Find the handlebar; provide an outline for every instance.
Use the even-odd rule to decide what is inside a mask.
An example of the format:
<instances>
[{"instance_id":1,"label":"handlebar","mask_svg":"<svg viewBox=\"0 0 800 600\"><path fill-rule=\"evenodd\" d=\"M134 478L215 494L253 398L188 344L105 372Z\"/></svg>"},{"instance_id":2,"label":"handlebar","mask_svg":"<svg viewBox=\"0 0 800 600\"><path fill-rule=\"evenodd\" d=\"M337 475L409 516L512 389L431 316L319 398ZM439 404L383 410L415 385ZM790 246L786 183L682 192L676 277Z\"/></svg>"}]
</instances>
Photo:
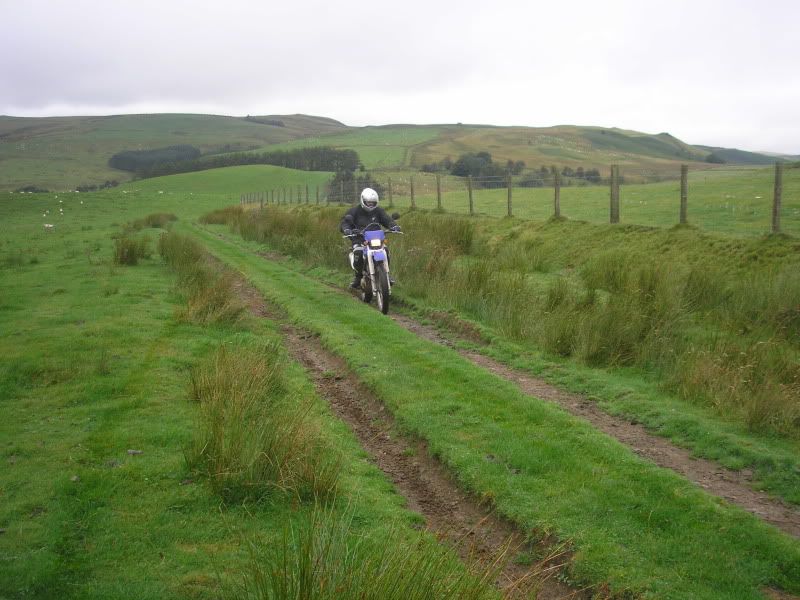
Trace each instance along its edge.
<instances>
[{"instance_id":1,"label":"handlebar","mask_svg":"<svg viewBox=\"0 0 800 600\"><path fill-rule=\"evenodd\" d=\"M353 233L349 234L350 235L345 234L341 237L346 238L351 238L361 236L368 229L363 229L361 230L353 230ZM394 231L390 229L384 231L385 233L398 234L404 234L404 231Z\"/></svg>"}]
</instances>

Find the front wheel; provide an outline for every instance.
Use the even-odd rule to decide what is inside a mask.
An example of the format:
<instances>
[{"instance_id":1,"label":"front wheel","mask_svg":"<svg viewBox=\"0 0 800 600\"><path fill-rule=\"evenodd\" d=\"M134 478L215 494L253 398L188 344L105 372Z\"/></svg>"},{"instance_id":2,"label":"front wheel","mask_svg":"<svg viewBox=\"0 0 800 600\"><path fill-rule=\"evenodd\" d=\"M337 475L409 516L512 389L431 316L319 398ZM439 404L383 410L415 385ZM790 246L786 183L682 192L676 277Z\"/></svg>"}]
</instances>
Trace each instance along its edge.
<instances>
[{"instance_id":1,"label":"front wheel","mask_svg":"<svg viewBox=\"0 0 800 600\"><path fill-rule=\"evenodd\" d=\"M378 269L376 273L376 280L377 288L375 292L378 308L383 314L387 314L389 309L389 288L388 274L386 270L385 265L381 265L381 268Z\"/></svg>"},{"instance_id":2,"label":"front wheel","mask_svg":"<svg viewBox=\"0 0 800 600\"><path fill-rule=\"evenodd\" d=\"M369 275L365 273L362 277L361 290L361 300L365 303L370 303L373 297L373 292L371 284Z\"/></svg>"}]
</instances>

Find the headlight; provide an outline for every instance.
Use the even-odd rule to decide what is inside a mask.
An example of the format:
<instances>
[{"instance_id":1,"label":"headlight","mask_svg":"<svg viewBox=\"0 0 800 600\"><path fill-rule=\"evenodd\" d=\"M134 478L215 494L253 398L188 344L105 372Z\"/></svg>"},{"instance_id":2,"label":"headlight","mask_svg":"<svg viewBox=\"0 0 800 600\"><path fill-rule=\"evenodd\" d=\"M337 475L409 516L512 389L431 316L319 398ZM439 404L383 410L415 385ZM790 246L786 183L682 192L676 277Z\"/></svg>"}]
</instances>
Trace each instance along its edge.
<instances>
[{"instance_id":1,"label":"headlight","mask_svg":"<svg viewBox=\"0 0 800 600\"><path fill-rule=\"evenodd\" d=\"M378 239L373 239L369 241L369 243L370 247L375 248L380 248L382 244L382 240Z\"/></svg>"}]
</instances>

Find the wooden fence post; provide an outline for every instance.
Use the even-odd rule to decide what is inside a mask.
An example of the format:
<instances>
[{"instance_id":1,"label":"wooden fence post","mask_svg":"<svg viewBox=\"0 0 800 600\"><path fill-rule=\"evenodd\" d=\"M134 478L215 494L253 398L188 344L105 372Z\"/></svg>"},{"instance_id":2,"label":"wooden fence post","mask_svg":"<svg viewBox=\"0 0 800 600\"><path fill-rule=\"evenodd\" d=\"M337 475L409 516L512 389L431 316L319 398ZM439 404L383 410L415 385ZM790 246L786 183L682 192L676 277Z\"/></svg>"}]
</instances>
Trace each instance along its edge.
<instances>
[{"instance_id":1,"label":"wooden fence post","mask_svg":"<svg viewBox=\"0 0 800 600\"><path fill-rule=\"evenodd\" d=\"M688 224L688 165L681 165L680 204L680 217L679 224Z\"/></svg>"},{"instance_id":2,"label":"wooden fence post","mask_svg":"<svg viewBox=\"0 0 800 600\"><path fill-rule=\"evenodd\" d=\"M512 204L512 180L511 175L509 172L506 179L507 189L507 217L513 217Z\"/></svg>"},{"instance_id":3,"label":"wooden fence post","mask_svg":"<svg viewBox=\"0 0 800 600\"><path fill-rule=\"evenodd\" d=\"M783 169L783 163L779 162L776 162L775 169L774 190L772 216L772 233L776 234L780 233L781 227L780 219L781 215Z\"/></svg>"},{"instance_id":4,"label":"wooden fence post","mask_svg":"<svg viewBox=\"0 0 800 600\"><path fill-rule=\"evenodd\" d=\"M391 178L388 178L388 187L389 203L389 207L392 208L394 207L393 198L393 193L392 182Z\"/></svg>"},{"instance_id":5,"label":"wooden fence post","mask_svg":"<svg viewBox=\"0 0 800 600\"><path fill-rule=\"evenodd\" d=\"M557 171L554 177L554 216L557 220L561 217L560 204L560 198L561 176L560 172Z\"/></svg>"},{"instance_id":6,"label":"wooden fence post","mask_svg":"<svg viewBox=\"0 0 800 600\"><path fill-rule=\"evenodd\" d=\"M437 210L442 211L441 185L441 178L439 174L437 174L436 177L437 204Z\"/></svg>"},{"instance_id":7,"label":"wooden fence post","mask_svg":"<svg viewBox=\"0 0 800 600\"><path fill-rule=\"evenodd\" d=\"M617 165L612 165L611 168L610 197L610 223L614 224L619 223L619 173Z\"/></svg>"},{"instance_id":8,"label":"wooden fence post","mask_svg":"<svg viewBox=\"0 0 800 600\"><path fill-rule=\"evenodd\" d=\"M471 175L468 175L467 180L468 191L469 209L469 214L474 215L473 191L472 179Z\"/></svg>"},{"instance_id":9,"label":"wooden fence post","mask_svg":"<svg viewBox=\"0 0 800 600\"><path fill-rule=\"evenodd\" d=\"M264 203L264 194L262 191L262 194L260 198L260 211L262 211L263 213Z\"/></svg>"},{"instance_id":10,"label":"wooden fence post","mask_svg":"<svg viewBox=\"0 0 800 600\"><path fill-rule=\"evenodd\" d=\"M309 204L309 188L308 184L306 184L305 189L305 203L308 204Z\"/></svg>"},{"instance_id":11,"label":"wooden fence post","mask_svg":"<svg viewBox=\"0 0 800 600\"><path fill-rule=\"evenodd\" d=\"M415 198L414 177L412 175L410 178L410 207L411 211L416 209Z\"/></svg>"},{"instance_id":12,"label":"wooden fence post","mask_svg":"<svg viewBox=\"0 0 800 600\"><path fill-rule=\"evenodd\" d=\"M319 189L319 185L317 184L315 187L315 192L316 204L319 205L320 203Z\"/></svg>"}]
</instances>

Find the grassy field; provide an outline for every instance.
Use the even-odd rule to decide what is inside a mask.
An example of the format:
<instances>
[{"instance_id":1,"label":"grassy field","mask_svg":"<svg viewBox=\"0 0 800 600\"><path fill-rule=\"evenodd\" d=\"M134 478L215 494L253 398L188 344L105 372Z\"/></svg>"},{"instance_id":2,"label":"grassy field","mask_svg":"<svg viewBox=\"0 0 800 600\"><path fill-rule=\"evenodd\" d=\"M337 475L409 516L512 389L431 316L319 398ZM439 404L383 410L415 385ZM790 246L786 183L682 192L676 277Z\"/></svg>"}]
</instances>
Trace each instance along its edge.
<instances>
[{"instance_id":1,"label":"grassy field","mask_svg":"<svg viewBox=\"0 0 800 600\"><path fill-rule=\"evenodd\" d=\"M800 594L800 549L795 541L672 474L656 468L590 427L465 362L451 350L418 339L375 312L318 282L345 280L342 240L335 228L343 208L268 211L265 223L242 231L310 261L312 268L288 261L274 264L254 254L265 246L228 236L222 226L204 230L190 223L211 210L238 203L239 194L291 185L315 185L329 176L268 167L237 167L130 183L110 192L87 194L0 194L0 327L4 332L0 389L7 416L0 430L7 467L0 475L0 597L47 597L54 589L63 597L236 597L218 586L253 574L246 530L265 548L275 548L289 522L299 531L318 529L319 507L307 499L270 494L268 500L239 502L194 453L204 414L192 400L197 373L219 369L221 348L236 347L235 355L285 358L276 323L249 321L200 325L192 319L194 277L175 276L155 254L132 268L111 263L125 225L155 212L178 215L173 230L194 236L288 311L290 319L319 334L392 409L403 428L420 437L450 466L461 484L527 531L554 535L576 551L570 572L576 583L609 585L615 593L669 598L761 598L769 588ZM735 468L752 470L758 485L794 504L800 502L796 400L798 247L794 237L749 237L747 220L733 227L734 237L689 228L610 226L582 222L481 218L468 219L420 212L402 218L407 234L395 248L399 296L425 313L446 311L476 324L493 343L481 350L569 389L589 394L607 411L633 419L699 454ZM341 503L334 507L335 518L354 521L355 535L373 539L396 527L400 549L416 520L359 451L356 443L316 396L302 372L288 360L281 389L310 406L315 425L343 456ZM727 170L690 181L690 220L693 193L758 195L770 175L750 172L753 188ZM623 197L639 191L667 206L672 184L624 187ZM482 191L502 215L506 191ZM127 235L154 243L162 230L145 228ZM419 204L433 201L432 191L419 187ZM380 348L380 358L365 360L364 348ZM623 311L611 320L605 309L617 302ZM786 190L795 190L794 171L787 171ZM679 362L692 377L674 379ZM786 191L785 205L794 211L794 191Z\"/></svg>"},{"instance_id":2,"label":"grassy field","mask_svg":"<svg viewBox=\"0 0 800 600\"><path fill-rule=\"evenodd\" d=\"M284 128L247 121L242 118L210 115L155 114L151 115L125 115L98 117L21 118L0 116L0 190L11 190L30 184L55 191L70 190L82 184L99 184L106 180L124 181L130 178L130 173L109 168L107 162L112 155L123 150L150 149L180 144L194 145L204 152L223 150L227 144L233 149L241 149L346 129L341 123L328 119L300 115L275 117L285 122Z\"/></svg>"},{"instance_id":3,"label":"grassy field","mask_svg":"<svg viewBox=\"0 0 800 600\"><path fill-rule=\"evenodd\" d=\"M436 138L443 129L437 126L414 126L410 125L396 126L388 126L359 128L346 133L335 133L267 146L261 149L265 151L286 150L311 146L331 146L342 149L351 149L356 151L365 167L370 170L411 166L415 148Z\"/></svg>"},{"instance_id":4,"label":"grassy field","mask_svg":"<svg viewBox=\"0 0 800 600\"><path fill-rule=\"evenodd\" d=\"M761 235L770 232L774 177L774 169L767 167L690 171L688 185L688 219L690 224L706 231L734 235ZM679 180L647 184L623 184L619 190L621 223L654 227L671 227L679 222L680 188ZM571 219L600 224L609 221L609 188L604 185L562 187L560 195L561 215ZM553 188L515 188L512 195L513 215L520 218L544 221L553 215ZM800 236L800 168L784 169L783 190L782 230L791 235ZM473 189L474 213L497 217L506 216L508 211L507 189ZM469 212L468 192L463 178L443 178L442 208L447 212L464 214ZM436 176L419 174L415 178L415 197L418 208L436 209ZM394 172L378 178L385 183L392 177L393 199L397 206L407 207L411 204L408 173Z\"/></svg>"},{"instance_id":5,"label":"grassy field","mask_svg":"<svg viewBox=\"0 0 800 600\"><path fill-rule=\"evenodd\" d=\"M281 585L290 588L304 581L334 585L375 598L393 597L387 578L395 576L413 588L409 595L461 598L453 579L472 585L463 568L427 536L418 534L419 517L407 511L386 478L366 460L353 436L316 395L303 370L285 356L277 323L251 317L216 319L207 311L196 311L197 294L213 299L196 276L174 275L157 254L141 257L137 266L118 265L111 260L125 223L141 219L149 212L171 211L184 220L226 203L226 197L198 196L191 203L178 196L113 192L56 197L52 195L2 195L0 206L4 227L0 239L0 352L0 397L3 408L0 493L0 598L227 598L256 597L257 584L282 568ZM236 439L251 447L277 422L275 406L300 408L309 435L325 442L326 455L340 457L336 496L322 507L284 477L272 486L260 470L243 470L243 480L203 465L211 440L227 441L211 458L238 457ZM247 397L274 403L270 411L244 412L245 421L215 416L214 404ZM303 570L319 547L332 552L323 573ZM65 209L54 231L42 230L40 214ZM151 253L162 230L146 228L128 235L149 239ZM242 386L255 372L266 370L271 385ZM497 598L494 590L474 585L473 598ZM364 580L357 581L350 560L357 560Z\"/></svg>"},{"instance_id":6,"label":"grassy field","mask_svg":"<svg viewBox=\"0 0 800 600\"><path fill-rule=\"evenodd\" d=\"M267 165L246 165L139 180L125 184L119 189L131 193L152 194L162 192L169 194L207 194L228 199L231 204L239 201L239 195L244 194L291 188L296 197L296 189L298 185L302 187L303 197L305 193L305 185L309 186L310 201L314 202L316 189L318 186L323 197L325 185L333 174L325 172L308 172Z\"/></svg>"},{"instance_id":7,"label":"grassy field","mask_svg":"<svg viewBox=\"0 0 800 600\"><path fill-rule=\"evenodd\" d=\"M514 386L476 369L450 349L420 339L356 301L348 301L288 265L264 260L255 254L259 244L220 240L217 230L196 233L215 254L247 275L269 298L285 307L292 318L319 333L325 345L348 360L352 368L376 390L406 428L427 440L430 450L450 465L463 485L495 503L501 513L527 529L543 531L569 541L576 552L571 572L582 581L608 582L614 592L668 598L761 598L765 586L778 586L796 593L800 575L800 548L796 541L775 533L752 517L711 498L673 474L655 468L585 424L544 403L525 397ZM365 361L363 348L380 348L381 361Z\"/></svg>"}]
</instances>

